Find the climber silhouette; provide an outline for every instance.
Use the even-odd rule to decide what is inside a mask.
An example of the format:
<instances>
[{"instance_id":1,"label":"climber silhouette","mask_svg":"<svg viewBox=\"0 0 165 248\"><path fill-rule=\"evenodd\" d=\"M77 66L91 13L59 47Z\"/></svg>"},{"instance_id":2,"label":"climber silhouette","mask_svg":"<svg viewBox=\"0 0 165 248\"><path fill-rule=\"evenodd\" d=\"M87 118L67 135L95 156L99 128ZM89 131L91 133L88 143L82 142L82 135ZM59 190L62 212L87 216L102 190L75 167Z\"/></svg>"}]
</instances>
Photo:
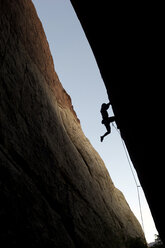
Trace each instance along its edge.
<instances>
[{"instance_id":1,"label":"climber silhouette","mask_svg":"<svg viewBox=\"0 0 165 248\"><path fill-rule=\"evenodd\" d=\"M110 123L115 121L115 117L114 116L110 117L109 118L107 110L111 104L109 102L108 104L104 103L103 103L101 107L101 111L100 111L102 115L102 124L104 124L107 130L107 131L104 135L100 137L101 142L103 141L104 137L111 133L111 130Z\"/></svg>"}]
</instances>

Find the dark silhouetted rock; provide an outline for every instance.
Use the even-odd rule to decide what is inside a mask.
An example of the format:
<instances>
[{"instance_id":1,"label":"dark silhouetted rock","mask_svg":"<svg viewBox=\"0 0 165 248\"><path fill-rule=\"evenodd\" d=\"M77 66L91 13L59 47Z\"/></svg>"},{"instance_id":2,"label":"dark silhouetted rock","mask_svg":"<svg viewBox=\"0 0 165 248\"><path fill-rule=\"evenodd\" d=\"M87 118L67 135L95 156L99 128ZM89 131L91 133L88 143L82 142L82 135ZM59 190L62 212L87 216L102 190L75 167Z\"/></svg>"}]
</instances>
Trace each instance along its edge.
<instances>
[{"instance_id":1,"label":"dark silhouetted rock","mask_svg":"<svg viewBox=\"0 0 165 248\"><path fill-rule=\"evenodd\" d=\"M164 226L165 218L165 203L161 197L164 193L164 187L161 185L164 180L164 167L161 162L158 162L158 157L162 162L164 157L159 145L161 141L157 141L158 137L164 137L159 133L163 131L162 124L163 115L157 113L163 113L163 95L164 69L163 65L164 51L164 36L162 31L164 28L164 21L163 4L157 2L153 3L145 1L125 1L96 1L72 0L71 1L83 27L95 56L111 102L116 119L117 124L128 149L129 153L140 180L142 186L147 199L157 228L161 237L165 244L165 230Z\"/></svg>"}]
</instances>

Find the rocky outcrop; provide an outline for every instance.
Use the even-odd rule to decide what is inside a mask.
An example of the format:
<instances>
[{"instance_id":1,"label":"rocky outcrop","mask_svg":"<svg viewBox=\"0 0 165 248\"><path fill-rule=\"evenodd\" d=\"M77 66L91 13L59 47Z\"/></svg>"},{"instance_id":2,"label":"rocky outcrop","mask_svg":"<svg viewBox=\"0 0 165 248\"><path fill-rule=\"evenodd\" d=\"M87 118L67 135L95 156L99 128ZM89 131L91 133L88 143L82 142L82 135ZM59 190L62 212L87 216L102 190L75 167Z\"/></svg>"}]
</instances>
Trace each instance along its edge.
<instances>
[{"instance_id":1,"label":"rocky outcrop","mask_svg":"<svg viewBox=\"0 0 165 248\"><path fill-rule=\"evenodd\" d=\"M128 241L140 238L141 243L145 242L143 233L140 225L130 209L123 195L114 185L102 160L83 133L78 119L73 109L70 98L63 88L55 71L49 48L44 32L31 0L0 0L0 203L0 247L70 247L96 247L129 248Z\"/></svg>"}]
</instances>

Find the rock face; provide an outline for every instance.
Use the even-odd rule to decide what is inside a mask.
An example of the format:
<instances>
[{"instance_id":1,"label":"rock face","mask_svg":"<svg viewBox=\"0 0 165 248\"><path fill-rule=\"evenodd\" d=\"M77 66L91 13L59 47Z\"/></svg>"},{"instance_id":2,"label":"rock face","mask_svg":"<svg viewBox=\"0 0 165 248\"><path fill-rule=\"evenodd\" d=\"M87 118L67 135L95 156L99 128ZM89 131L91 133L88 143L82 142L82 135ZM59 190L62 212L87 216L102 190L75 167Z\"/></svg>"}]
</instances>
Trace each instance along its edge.
<instances>
[{"instance_id":1,"label":"rock face","mask_svg":"<svg viewBox=\"0 0 165 248\"><path fill-rule=\"evenodd\" d=\"M81 130L80 123L73 109L70 98L63 88L55 71L49 48L44 32L31 0L0 0L0 203L0 247L59 247L95 247L128 248L130 240L138 239L145 243L144 236L140 225L130 209L122 193L115 188L103 162Z\"/></svg>"}]
</instances>

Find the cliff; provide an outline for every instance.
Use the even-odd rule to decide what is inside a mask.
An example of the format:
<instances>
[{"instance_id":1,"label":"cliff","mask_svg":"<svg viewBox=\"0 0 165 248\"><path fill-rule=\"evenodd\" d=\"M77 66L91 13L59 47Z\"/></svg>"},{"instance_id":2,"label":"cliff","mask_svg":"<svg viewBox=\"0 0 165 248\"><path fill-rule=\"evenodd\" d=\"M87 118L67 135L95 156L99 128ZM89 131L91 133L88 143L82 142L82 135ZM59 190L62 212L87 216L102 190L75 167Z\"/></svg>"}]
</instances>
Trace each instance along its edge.
<instances>
[{"instance_id":1,"label":"cliff","mask_svg":"<svg viewBox=\"0 0 165 248\"><path fill-rule=\"evenodd\" d=\"M0 247L70 247L95 247L128 248L130 240L139 239L144 243L144 236L140 225L130 209L123 195L114 185L102 160L83 133L78 119L73 109L70 98L63 88L55 71L48 44L41 23L38 18L34 6L30 0L0 0L0 203Z\"/></svg>"}]
</instances>

